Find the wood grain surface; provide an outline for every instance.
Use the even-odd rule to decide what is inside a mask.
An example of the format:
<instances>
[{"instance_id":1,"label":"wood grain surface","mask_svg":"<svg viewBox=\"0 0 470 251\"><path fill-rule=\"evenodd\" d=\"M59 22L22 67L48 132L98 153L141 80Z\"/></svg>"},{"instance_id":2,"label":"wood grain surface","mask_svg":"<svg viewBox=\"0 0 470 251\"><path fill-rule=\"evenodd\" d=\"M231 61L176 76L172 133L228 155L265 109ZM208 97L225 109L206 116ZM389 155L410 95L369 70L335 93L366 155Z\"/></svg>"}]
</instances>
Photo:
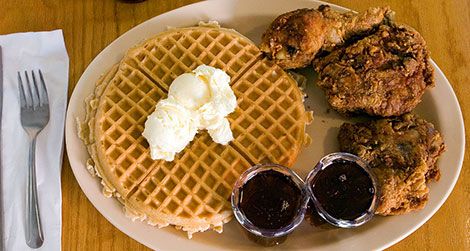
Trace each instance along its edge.
<instances>
[{"instance_id":1,"label":"wood grain surface","mask_svg":"<svg viewBox=\"0 0 470 251\"><path fill-rule=\"evenodd\" d=\"M136 25L150 18L171 10L198 1L194 0L150 0L136 4L128 4L113 0L24 0L20 1L0 0L2 11L0 18L0 34L18 32L63 29L67 48L70 58L70 71L69 94L71 94L76 83L86 67L99 52L120 35ZM397 21L406 23L414 27L425 37L433 58L443 71L451 83L458 97L465 119L470 115L470 90L467 86L470 82L470 2L466 0L440 0L420 1L404 0L376 1L372 0L358 1L335 0L330 2L360 11L372 6L390 5L396 12ZM63 229L62 246L64 250L147 250L149 249L128 237L113 226L93 207L79 187L73 175L67 157L65 155L62 174L63 212ZM449 198L439 211L424 225L410 236L393 246L389 250L470 250L470 169L468 157L468 148L466 148L466 156L460 177L456 186ZM466 134L470 136L470 131L466 128Z\"/></svg>"}]
</instances>

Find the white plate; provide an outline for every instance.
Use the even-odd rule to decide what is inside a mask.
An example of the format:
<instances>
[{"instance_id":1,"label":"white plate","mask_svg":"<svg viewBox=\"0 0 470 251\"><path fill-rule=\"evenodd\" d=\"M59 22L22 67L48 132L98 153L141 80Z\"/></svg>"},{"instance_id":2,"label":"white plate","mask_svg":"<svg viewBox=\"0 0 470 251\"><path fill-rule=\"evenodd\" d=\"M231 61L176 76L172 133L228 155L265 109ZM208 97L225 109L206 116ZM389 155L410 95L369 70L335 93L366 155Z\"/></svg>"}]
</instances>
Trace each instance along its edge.
<instances>
[{"instance_id":1,"label":"white plate","mask_svg":"<svg viewBox=\"0 0 470 251\"><path fill-rule=\"evenodd\" d=\"M101 52L86 69L76 86L69 103L66 124L66 143L69 159L75 176L83 191L95 207L116 227L134 239L153 249L164 250L208 250L226 250L254 249L259 247L245 238L234 219L226 225L222 234L211 232L197 234L189 241L185 234L170 227L159 229L140 222L133 222L124 216L121 205L114 199L107 199L101 194L102 188L97 179L90 176L85 167L85 162L88 157L85 147L77 136L75 118L84 118L84 98L91 93L98 78L114 64L120 60L128 48L153 35L165 30L168 26L179 27L196 25L200 20L217 20L225 27L234 28L258 44L262 33L273 19L281 13L304 7L317 7L321 2L295 0L219 0L198 3L180 8L153 18L137 26L117 39ZM442 174L441 181L430 184L430 199L426 207L421 211L402 216L386 217L376 217L369 223L362 227L355 229L318 230L305 223L299 227L279 249L306 250L316 249L320 250L355 249L361 250L382 249L390 246L409 235L427 221L442 205L452 190L458 178L463 159L465 141L463 120L458 102L450 84L438 67L433 63L435 69L436 87L424 94L424 99L415 112L435 124L443 135L448 148L439 161ZM308 96L305 107L313 109L315 116L314 123L307 128L313 139L313 144L303 151L294 168L303 178L320 158L327 153L337 151L336 137L339 125L346 119L329 110L323 93L313 83L313 74L307 70L310 76L307 90ZM332 8L343 11L347 10L337 6Z\"/></svg>"}]
</instances>

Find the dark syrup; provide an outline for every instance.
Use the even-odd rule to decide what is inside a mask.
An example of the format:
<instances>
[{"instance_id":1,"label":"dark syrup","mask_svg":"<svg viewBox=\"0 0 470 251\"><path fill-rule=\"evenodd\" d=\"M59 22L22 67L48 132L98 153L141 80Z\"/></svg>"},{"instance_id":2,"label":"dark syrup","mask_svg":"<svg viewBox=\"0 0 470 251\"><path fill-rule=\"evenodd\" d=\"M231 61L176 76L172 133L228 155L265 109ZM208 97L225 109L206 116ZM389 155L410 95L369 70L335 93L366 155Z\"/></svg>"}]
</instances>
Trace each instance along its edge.
<instances>
[{"instance_id":1,"label":"dark syrup","mask_svg":"<svg viewBox=\"0 0 470 251\"><path fill-rule=\"evenodd\" d=\"M365 170L357 164L353 162L344 160L337 160L316 174L312 189L316 199L326 212L335 218L346 220L354 220L367 212L372 203L375 192L371 178Z\"/></svg>"},{"instance_id":2,"label":"dark syrup","mask_svg":"<svg viewBox=\"0 0 470 251\"><path fill-rule=\"evenodd\" d=\"M301 206L302 200L301 196L302 192L297 186L291 178L279 172L273 170L269 170L258 173L247 182L241 189L240 196L240 208L250 222L258 228L274 230L288 226L296 216L298 211Z\"/></svg>"}]
</instances>

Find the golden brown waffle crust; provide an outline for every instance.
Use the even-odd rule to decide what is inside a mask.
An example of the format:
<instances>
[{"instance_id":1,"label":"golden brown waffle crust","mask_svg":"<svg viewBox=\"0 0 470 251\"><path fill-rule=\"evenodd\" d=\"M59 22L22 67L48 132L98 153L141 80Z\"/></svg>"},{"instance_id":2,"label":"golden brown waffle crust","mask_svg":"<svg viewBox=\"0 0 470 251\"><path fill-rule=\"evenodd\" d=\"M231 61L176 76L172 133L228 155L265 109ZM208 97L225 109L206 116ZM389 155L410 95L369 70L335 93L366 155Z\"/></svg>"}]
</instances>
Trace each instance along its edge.
<instances>
[{"instance_id":1,"label":"golden brown waffle crust","mask_svg":"<svg viewBox=\"0 0 470 251\"><path fill-rule=\"evenodd\" d=\"M145 221L151 225L161 227L172 225L187 232L189 237L196 232L201 232L210 229L214 230L218 232L222 232L222 226L233 218L232 212L229 207L208 218L198 219L191 218L187 219L169 214L154 214L137 203L135 199L128 198L125 190L119 186L119 182L109 177L107 167L107 163L102 163L106 158L99 149L102 147L96 138L99 133L99 126L97 120L103 114L100 114L99 107L102 102L103 95L108 87L113 85L116 80L118 75L125 71L130 67L138 67L134 63L142 47L151 42L155 38L152 38L130 49L120 63L114 66L104 75L97 82L94 91L85 101L86 107L86 113L85 117L82 121L77 118L77 127L79 136L85 144L90 155L90 159L87 160L86 166L91 175L100 177L103 188L103 194L107 197L113 197L117 198L119 202L123 204L125 215L133 220L137 220ZM304 125L300 133L301 136L299 142L305 144L310 143L310 138L305 132L305 125L309 124L313 118L311 112L305 112L302 104L302 113L300 122ZM300 150L300 146L292 148L292 151L281 159L274 159L278 162L287 166L292 166ZM248 167L253 164L261 162L265 156L248 156L248 161L244 166ZM176 31L188 31L196 27L172 29L159 34L158 37L169 35ZM228 33L249 41L246 37L233 30L220 28L222 32ZM213 23L212 25L199 27L197 29L205 30L214 28ZM302 92L298 89L293 91L295 96L302 96ZM237 109L238 114L233 117L240 116L240 109ZM151 175L151 170L145 175L147 176ZM258 61L263 60L259 57L256 57ZM287 81L293 81L289 76Z\"/></svg>"},{"instance_id":2,"label":"golden brown waffle crust","mask_svg":"<svg viewBox=\"0 0 470 251\"><path fill-rule=\"evenodd\" d=\"M112 182L109 182L103 174L103 168L105 165L101 164L98 155L97 144L94 133L95 129L95 118L100 98L108 85L112 80L119 68L119 64L115 64L105 75L101 76L97 82L93 93L88 96L85 100L86 112L83 121L77 117L76 120L78 136L84 143L90 156L86 162L86 167L89 173L94 177L98 177L102 186L102 194L108 198L115 197L123 206L124 215L133 221L138 220L147 222L147 224L160 228L168 226L171 221L176 228L187 232L190 239L193 233L205 231L211 229L219 233L223 232L223 225L231 220L234 217L230 211L223 212L212 220L214 223L201 222L202 227L198 226L191 226L195 224L182 221L178 222L178 218L170 217L151 218L139 211L138 206L137 207L130 202L125 200L121 194L117 192Z\"/></svg>"},{"instance_id":3,"label":"golden brown waffle crust","mask_svg":"<svg viewBox=\"0 0 470 251\"><path fill-rule=\"evenodd\" d=\"M116 191L112 184L111 184L104 179L101 171L103 165L100 164L97 154L96 144L94 132L95 128L95 118L100 98L108 84L115 75L118 70L118 64L116 64L105 74L100 77L95 86L93 93L85 98L85 117L82 122L77 116L76 120L78 136L84 143L90 156L90 157L86 162L86 167L88 171L93 177L97 176L101 179L101 183L103 187L102 193L108 198L114 196L119 198L119 194L114 192Z\"/></svg>"},{"instance_id":4,"label":"golden brown waffle crust","mask_svg":"<svg viewBox=\"0 0 470 251\"><path fill-rule=\"evenodd\" d=\"M133 221L137 220L146 221L149 225L156 226L160 228L168 226L170 222L177 223L179 219L170 217L150 218L145 214L141 213L132 203L123 199L121 194L117 191L113 184L107 180L103 174L103 169L104 165L100 163L94 132L95 128L95 118L100 98L108 85L112 80L119 68L119 64L115 64L105 75L101 76L97 82L93 93L88 96L85 100L85 104L86 108L85 117L82 122L77 116L76 120L78 136L85 144L90 157L86 162L86 167L88 171L93 177L97 176L100 180L102 185L102 194L108 198L115 197L123 206L124 215ZM187 232L190 239L193 233L198 232L203 232L210 229L220 233L223 231L223 224L229 222L233 217L231 212L226 211L213 219L214 224L200 224L207 226L199 227L193 227L194 223L188 223L183 221L179 222L179 225L175 224L176 228Z\"/></svg>"}]
</instances>

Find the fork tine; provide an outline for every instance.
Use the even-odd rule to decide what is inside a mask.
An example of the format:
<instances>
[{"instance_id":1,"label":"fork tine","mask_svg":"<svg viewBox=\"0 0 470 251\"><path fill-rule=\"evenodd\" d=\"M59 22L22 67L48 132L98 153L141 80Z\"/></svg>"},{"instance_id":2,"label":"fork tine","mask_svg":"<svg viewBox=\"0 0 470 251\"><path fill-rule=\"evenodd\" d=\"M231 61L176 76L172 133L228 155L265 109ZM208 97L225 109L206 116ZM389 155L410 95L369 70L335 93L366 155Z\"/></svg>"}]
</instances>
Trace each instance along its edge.
<instances>
[{"instance_id":1,"label":"fork tine","mask_svg":"<svg viewBox=\"0 0 470 251\"><path fill-rule=\"evenodd\" d=\"M25 92L23 86L23 82L21 77L20 72L17 72L18 78L18 82L20 98L20 106L22 107L27 106L27 100L26 102Z\"/></svg>"},{"instance_id":2,"label":"fork tine","mask_svg":"<svg viewBox=\"0 0 470 251\"><path fill-rule=\"evenodd\" d=\"M39 68L39 73L41 85L41 94L43 98L44 105L49 105L48 94L47 90L43 76L42 72Z\"/></svg>"},{"instance_id":3,"label":"fork tine","mask_svg":"<svg viewBox=\"0 0 470 251\"><path fill-rule=\"evenodd\" d=\"M33 81L34 91L34 95L36 98L37 102L35 106L39 106L38 107L42 105L41 103L41 99L36 80L35 74L33 70L32 69L31 73Z\"/></svg>"},{"instance_id":4,"label":"fork tine","mask_svg":"<svg viewBox=\"0 0 470 251\"><path fill-rule=\"evenodd\" d=\"M28 91L26 93L26 99L28 106L32 107L34 109L35 106L33 97L32 92L31 84L26 70L24 73L26 80L26 84Z\"/></svg>"}]
</instances>

